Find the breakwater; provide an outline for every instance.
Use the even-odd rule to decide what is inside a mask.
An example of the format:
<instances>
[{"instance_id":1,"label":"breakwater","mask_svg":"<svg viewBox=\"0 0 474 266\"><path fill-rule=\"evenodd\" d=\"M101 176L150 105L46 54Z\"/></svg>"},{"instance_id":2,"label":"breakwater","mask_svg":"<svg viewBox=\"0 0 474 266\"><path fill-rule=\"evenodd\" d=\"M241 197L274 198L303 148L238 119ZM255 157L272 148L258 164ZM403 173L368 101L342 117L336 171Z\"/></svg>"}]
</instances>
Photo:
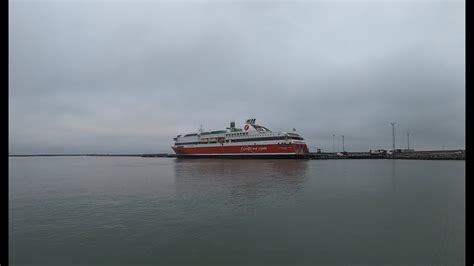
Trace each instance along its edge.
<instances>
[{"instance_id":1,"label":"breakwater","mask_svg":"<svg viewBox=\"0 0 474 266\"><path fill-rule=\"evenodd\" d=\"M383 154L372 154L369 152L347 152L343 154L337 153L311 153L303 158L310 159L318 159L322 160L335 159L405 159L428 160L465 160L465 150L433 150L431 151L414 151L405 153L401 152L390 154L385 153ZM176 157L176 154L145 154L141 157Z\"/></svg>"},{"instance_id":2,"label":"breakwater","mask_svg":"<svg viewBox=\"0 0 474 266\"><path fill-rule=\"evenodd\" d=\"M405 159L428 160L465 160L465 150L432 150L430 151L420 151L402 152L398 152L391 154L386 153L378 154L372 154L369 152L348 152L344 154L332 153L310 153L309 158L312 159Z\"/></svg>"},{"instance_id":3,"label":"breakwater","mask_svg":"<svg viewBox=\"0 0 474 266\"><path fill-rule=\"evenodd\" d=\"M318 159L322 160L335 159L405 159L428 160L465 160L465 150L433 150L431 151L414 151L407 153L399 152L401 153L386 154L388 153L380 154L372 154L369 152L346 152L345 154L331 153L311 153L303 158L310 159ZM141 157L176 157L176 154L145 154Z\"/></svg>"}]
</instances>

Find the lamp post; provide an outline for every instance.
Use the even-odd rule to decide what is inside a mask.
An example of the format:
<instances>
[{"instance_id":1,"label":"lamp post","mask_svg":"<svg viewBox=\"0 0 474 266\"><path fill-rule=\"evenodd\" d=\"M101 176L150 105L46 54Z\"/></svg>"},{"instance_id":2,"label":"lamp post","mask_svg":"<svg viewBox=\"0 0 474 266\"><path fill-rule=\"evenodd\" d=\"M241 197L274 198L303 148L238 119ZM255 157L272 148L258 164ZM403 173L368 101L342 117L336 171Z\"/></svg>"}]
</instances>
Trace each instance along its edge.
<instances>
[{"instance_id":1,"label":"lamp post","mask_svg":"<svg viewBox=\"0 0 474 266\"><path fill-rule=\"evenodd\" d=\"M335 153L335 134L333 134L333 153Z\"/></svg>"},{"instance_id":2,"label":"lamp post","mask_svg":"<svg viewBox=\"0 0 474 266\"><path fill-rule=\"evenodd\" d=\"M344 143L344 135L340 135L342 136L342 138L343 152L345 152Z\"/></svg>"},{"instance_id":3,"label":"lamp post","mask_svg":"<svg viewBox=\"0 0 474 266\"><path fill-rule=\"evenodd\" d=\"M392 140L393 138L392 149L394 153L395 151L395 137L394 130L395 122L391 122L390 124L392 125Z\"/></svg>"},{"instance_id":4,"label":"lamp post","mask_svg":"<svg viewBox=\"0 0 474 266\"><path fill-rule=\"evenodd\" d=\"M410 149L409 142L409 132L407 132L407 149L409 150Z\"/></svg>"}]
</instances>

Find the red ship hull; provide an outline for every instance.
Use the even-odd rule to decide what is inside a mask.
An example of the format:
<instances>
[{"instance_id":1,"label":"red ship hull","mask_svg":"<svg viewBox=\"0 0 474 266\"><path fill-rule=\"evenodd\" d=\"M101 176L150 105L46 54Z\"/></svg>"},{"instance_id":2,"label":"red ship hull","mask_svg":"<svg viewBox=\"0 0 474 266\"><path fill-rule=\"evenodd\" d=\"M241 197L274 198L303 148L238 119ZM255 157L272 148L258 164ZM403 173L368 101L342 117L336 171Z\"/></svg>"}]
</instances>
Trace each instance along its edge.
<instances>
[{"instance_id":1,"label":"red ship hull","mask_svg":"<svg viewBox=\"0 0 474 266\"><path fill-rule=\"evenodd\" d=\"M308 147L304 144L256 144L254 145L226 145L206 147L172 147L178 157L263 157L292 157L290 158L299 157L305 157L308 153Z\"/></svg>"}]
</instances>

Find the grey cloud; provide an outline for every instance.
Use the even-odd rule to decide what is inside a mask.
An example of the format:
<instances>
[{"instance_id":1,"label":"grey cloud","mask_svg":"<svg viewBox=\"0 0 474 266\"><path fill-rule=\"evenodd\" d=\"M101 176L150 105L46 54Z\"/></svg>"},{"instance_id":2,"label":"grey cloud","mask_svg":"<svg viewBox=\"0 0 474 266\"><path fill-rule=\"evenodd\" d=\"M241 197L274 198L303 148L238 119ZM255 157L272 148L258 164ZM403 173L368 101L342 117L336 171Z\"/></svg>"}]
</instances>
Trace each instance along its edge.
<instances>
[{"instance_id":1,"label":"grey cloud","mask_svg":"<svg viewBox=\"0 0 474 266\"><path fill-rule=\"evenodd\" d=\"M288 3L254 2L221 3L217 2L190 3L150 2L72 2L44 1L32 2L12 1L10 7L9 39L10 113L10 153L64 152L171 152L172 136L197 129L201 123L206 128L216 129L225 127L231 119L241 122L250 115L274 130L286 130L296 127L312 146L332 151L332 134L345 135L348 150L391 147L391 121L397 121L397 142L404 145L406 131L410 131L415 148L464 148L465 71L464 62L465 53L464 2L355 2L351 3L311 2Z\"/></svg>"}]
</instances>

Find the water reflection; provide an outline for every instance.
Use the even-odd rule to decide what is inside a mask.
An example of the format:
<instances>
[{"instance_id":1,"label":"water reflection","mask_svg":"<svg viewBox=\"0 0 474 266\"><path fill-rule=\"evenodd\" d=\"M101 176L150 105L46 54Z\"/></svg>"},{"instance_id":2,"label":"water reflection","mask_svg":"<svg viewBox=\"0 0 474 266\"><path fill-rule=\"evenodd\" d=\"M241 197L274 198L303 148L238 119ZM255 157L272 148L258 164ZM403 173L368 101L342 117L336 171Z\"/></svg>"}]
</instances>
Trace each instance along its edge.
<instances>
[{"instance_id":1,"label":"water reflection","mask_svg":"<svg viewBox=\"0 0 474 266\"><path fill-rule=\"evenodd\" d=\"M389 177L390 182L390 186L392 190L392 192L396 192L396 184L397 186L396 179L396 168L397 160L391 160L390 174Z\"/></svg>"},{"instance_id":2,"label":"water reflection","mask_svg":"<svg viewBox=\"0 0 474 266\"><path fill-rule=\"evenodd\" d=\"M175 190L180 198L188 198L206 200L224 200L228 203L241 205L250 201L256 204L254 201L264 199L274 199L274 200L296 196L301 189L307 174L308 161L302 160L236 160L214 159L177 159L175 162Z\"/></svg>"}]
</instances>

